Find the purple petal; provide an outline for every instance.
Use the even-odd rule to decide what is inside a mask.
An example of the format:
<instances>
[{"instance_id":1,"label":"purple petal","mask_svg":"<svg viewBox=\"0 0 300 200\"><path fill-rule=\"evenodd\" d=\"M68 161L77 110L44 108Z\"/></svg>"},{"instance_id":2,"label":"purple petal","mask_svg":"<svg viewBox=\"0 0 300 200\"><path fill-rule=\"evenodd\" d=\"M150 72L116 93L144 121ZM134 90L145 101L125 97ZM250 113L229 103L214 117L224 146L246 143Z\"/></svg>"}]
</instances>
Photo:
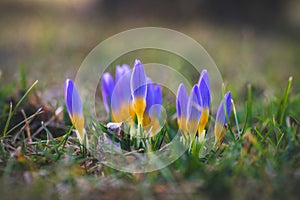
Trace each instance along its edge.
<instances>
[{"instance_id":1,"label":"purple petal","mask_svg":"<svg viewBox=\"0 0 300 200\"><path fill-rule=\"evenodd\" d=\"M157 104L162 105L162 89L160 85L155 85L154 88L154 98L155 96L154 100L154 104Z\"/></svg>"},{"instance_id":2,"label":"purple petal","mask_svg":"<svg viewBox=\"0 0 300 200\"><path fill-rule=\"evenodd\" d=\"M204 80L208 88L210 88L210 84L209 77L208 73L206 69L205 69L203 70L202 70L199 80L198 85L200 85L201 80Z\"/></svg>"},{"instance_id":3,"label":"purple petal","mask_svg":"<svg viewBox=\"0 0 300 200\"><path fill-rule=\"evenodd\" d=\"M148 112L150 108L154 103L154 99L157 98L153 95L155 95L154 92L154 84L150 78L147 78L147 89L146 100L146 104L145 113L149 113Z\"/></svg>"},{"instance_id":4,"label":"purple petal","mask_svg":"<svg viewBox=\"0 0 300 200\"><path fill-rule=\"evenodd\" d=\"M126 64L124 64L121 66L118 65L116 68L116 82L123 76L128 72L130 71L130 66Z\"/></svg>"},{"instance_id":5,"label":"purple petal","mask_svg":"<svg viewBox=\"0 0 300 200\"><path fill-rule=\"evenodd\" d=\"M131 89L131 93L133 97L133 101L136 98L145 98L146 96L147 90L146 75L143 67L141 62L139 60L135 60L134 66L131 78L131 85L130 83Z\"/></svg>"},{"instance_id":6,"label":"purple petal","mask_svg":"<svg viewBox=\"0 0 300 200\"><path fill-rule=\"evenodd\" d=\"M225 94L224 98L225 99L221 101L221 102L218 109L216 116L216 123L227 124L226 116L224 106L224 101L225 100L226 111L229 119L230 115L231 109L231 93L229 92Z\"/></svg>"},{"instance_id":7,"label":"purple petal","mask_svg":"<svg viewBox=\"0 0 300 200\"><path fill-rule=\"evenodd\" d=\"M188 95L185 87L183 83L182 82L179 86L176 97L176 102L177 116L178 118L182 117L186 117L187 115L187 109L188 99Z\"/></svg>"},{"instance_id":8,"label":"purple petal","mask_svg":"<svg viewBox=\"0 0 300 200\"><path fill-rule=\"evenodd\" d=\"M208 85L207 86L206 82L204 78L201 78L198 86L199 87L199 91L201 96L202 104L204 108L209 108L210 106L210 91Z\"/></svg>"},{"instance_id":9,"label":"purple petal","mask_svg":"<svg viewBox=\"0 0 300 200\"><path fill-rule=\"evenodd\" d=\"M232 102L232 97L230 92L226 93L228 94L225 94L226 109L226 110L228 117L229 118L230 118L231 108L232 103L231 100Z\"/></svg>"},{"instance_id":10,"label":"purple petal","mask_svg":"<svg viewBox=\"0 0 300 200\"><path fill-rule=\"evenodd\" d=\"M114 90L112 94L111 105L112 103L112 110L113 110L118 113L119 111L120 106L127 104L129 104L131 97L130 81L131 77L131 71L129 71L122 76L120 78L116 83Z\"/></svg>"},{"instance_id":11,"label":"purple petal","mask_svg":"<svg viewBox=\"0 0 300 200\"><path fill-rule=\"evenodd\" d=\"M64 88L65 101L67 109L69 113L72 113L72 99L70 94L72 94L73 89L74 85L72 81L73 80L67 79L65 83Z\"/></svg>"},{"instance_id":12,"label":"purple petal","mask_svg":"<svg viewBox=\"0 0 300 200\"><path fill-rule=\"evenodd\" d=\"M67 109L70 116L74 115L75 114L79 116L82 116L82 102L79 94L77 89L75 85L71 79L67 79L65 83L65 100Z\"/></svg>"},{"instance_id":13,"label":"purple petal","mask_svg":"<svg viewBox=\"0 0 300 200\"><path fill-rule=\"evenodd\" d=\"M191 92L188 102L187 107L187 118L188 124L190 120L197 121L199 122L201 114L201 100L199 92L199 89L197 85L194 85Z\"/></svg>"},{"instance_id":14,"label":"purple petal","mask_svg":"<svg viewBox=\"0 0 300 200\"><path fill-rule=\"evenodd\" d=\"M102 93L103 101L105 108L107 112L110 112L111 108L111 100L113 89L114 91L115 84L114 80L110 73L107 72L102 75L101 85L102 87Z\"/></svg>"}]
</instances>

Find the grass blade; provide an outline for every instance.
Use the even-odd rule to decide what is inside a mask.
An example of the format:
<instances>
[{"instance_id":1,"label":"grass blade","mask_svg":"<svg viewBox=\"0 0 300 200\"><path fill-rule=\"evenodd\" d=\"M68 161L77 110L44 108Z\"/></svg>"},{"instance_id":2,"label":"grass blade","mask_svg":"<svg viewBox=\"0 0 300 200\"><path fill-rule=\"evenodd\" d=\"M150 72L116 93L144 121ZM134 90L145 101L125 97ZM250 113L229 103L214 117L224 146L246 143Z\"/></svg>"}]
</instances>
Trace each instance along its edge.
<instances>
[{"instance_id":1,"label":"grass blade","mask_svg":"<svg viewBox=\"0 0 300 200\"><path fill-rule=\"evenodd\" d=\"M246 116L243 128L241 132L241 136L242 135L244 134L246 129L248 128L246 127L251 127L252 125L252 120L251 122L252 118L252 87L249 83L248 88L248 96L246 106Z\"/></svg>"},{"instance_id":2,"label":"grass blade","mask_svg":"<svg viewBox=\"0 0 300 200\"><path fill-rule=\"evenodd\" d=\"M37 84L38 82L38 80L36 80L32 85L26 92L23 96L19 101L13 110L12 109L12 103L10 106L10 110L8 118L6 122L5 127L3 132L3 136L6 137L7 133L7 130L10 123L12 117L16 112L19 107L22 103L32 91Z\"/></svg>"},{"instance_id":3,"label":"grass blade","mask_svg":"<svg viewBox=\"0 0 300 200\"><path fill-rule=\"evenodd\" d=\"M25 68L23 64L19 66L19 70L20 76L21 87L22 91L26 91L27 83Z\"/></svg>"},{"instance_id":4,"label":"grass blade","mask_svg":"<svg viewBox=\"0 0 300 200\"><path fill-rule=\"evenodd\" d=\"M281 126L283 122L284 116L287 106L288 97L291 87L293 78L291 77L290 76L288 83L288 84L285 91L283 96L280 101L280 105L278 106L277 115L277 121L279 124Z\"/></svg>"}]
</instances>

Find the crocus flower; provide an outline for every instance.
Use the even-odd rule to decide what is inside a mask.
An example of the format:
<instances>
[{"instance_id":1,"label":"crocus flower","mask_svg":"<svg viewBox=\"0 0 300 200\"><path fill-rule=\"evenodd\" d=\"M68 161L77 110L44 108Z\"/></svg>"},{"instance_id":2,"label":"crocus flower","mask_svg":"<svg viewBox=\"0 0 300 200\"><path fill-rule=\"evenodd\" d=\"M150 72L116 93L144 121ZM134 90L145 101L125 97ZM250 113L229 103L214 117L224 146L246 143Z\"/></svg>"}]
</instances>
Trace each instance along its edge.
<instances>
[{"instance_id":1,"label":"crocus flower","mask_svg":"<svg viewBox=\"0 0 300 200\"><path fill-rule=\"evenodd\" d=\"M110 117L111 117L111 99L112 95L115 85L114 79L113 78L110 73L107 72L102 75L101 85L102 87L102 96L104 105L106 110Z\"/></svg>"},{"instance_id":2,"label":"crocus flower","mask_svg":"<svg viewBox=\"0 0 300 200\"><path fill-rule=\"evenodd\" d=\"M132 103L133 111L134 111L136 115L138 120L138 124L142 125L143 120L143 116L146 106L146 98L147 90L146 75L144 69L141 62L139 60L135 60L134 66L131 78L130 84L132 99L133 97Z\"/></svg>"},{"instance_id":3,"label":"crocus flower","mask_svg":"<svg viewBox=\"0 0 300 200\"><path fill-rule=\"evenodd\" d=\"M220 104L216 115L216 119L214 131L215 137L215 146L217 146L217 147L221 144L225 134L225 132L227 129L227 121L226 116L227 114L228 118L230 117L231 107L231 93L229 92L227 92L224 97ZM225 109L224 107L225 105Z\"/></svg>"},{"instance_id":4,"label":"crocus flower","mask_svg":"<svg viewBox=\"0 0 300 200\"><path fill-rule=\"evenodd\" d=\"M185 134L187 134L187 125L186 127L187 111L188 98L188 94L185 87L183 83L182 82L179 86L176 97L176 103L177 117L177 121L179 129Z\"/></svg>"},{"instance_id":5,"label":"crocus flower","mask_svg":"<svg viewBox=\"0 0 300 200\"><path fill-rule=\"evenodd\" d=\"M130 90L130 83L131 71L129 66L124 63L121 67L119 64L116 68L116 77L115 82L113 76L108 72L106 72L101 76L102 95L104 105L107 112L109 116L112 121L117 122L126 121L130 117L128 109L131 97Z\"/></svg>"},{"instance_id":6,"label":"crocus flower","mask_svg":"<svg viewBox=\"0 0 300 200\"><path fill-rule=\"evenodd\" d=\"M79 94L77 89L75 85L71 79L67 79L65 83L65 90L64 88L65 96L65 100L67 109L72 123L76 130L77 136L82 144L84 137L84 119L82 111L82 102Z\"/></svg>"},{"instance_id":7,"label":"crocus flower","mask_svg":"<svg viewBox=\"0 0 300 200\"><path fill-rule=\"evenodd\" d=\"M146 107L144 114L143 124L144 126L148 125L151 130L151 136L153 136L157 133L158 133L161 128L165 118L163 117L162 112L162 90L160 85L158 85L154 84L151 80L148 80L147 85Z\"/></svg>"},{"instance_id":8,"label":"crocus flower","mask_svg":"<svg viewBox=\"0 0 300 200\"><path fill-rule=\"evenodd\" d=\"M112 112L113 117L112 117L114 122L118 122L127 121L134 117L134 113L132 110L131 101L132 101L130 85L131 76L132 72L131 71L128 67L127 65L122 65L122 67L117 67L116 72L116 83L112 96Z\"/></svg>"},{"instance_id":9,"label":"crocus flower","mask_svg":"<svg viewBox=\"0 0 300 200\"><path fill-rule=\"evenodd\" d=\"M130 122L134 122L135 117L137 116L139 125L147 126L154 127L153 123L160 120L161 106L153 106L157 104L162 105L162 91L160 86L154 84L150 78L146 78L146 75L141 62L137 59L134 64L134 69L132 72L129 66L125 64L116 66L115 82L113 77L107 72L103 74L102 79L102 91L103 101L107 112L111 112L111 117L113 122L121 122L125 121Z\"/></svg>"},{"instance_id":10,"label":"crocus flower","mask_svg":"<svg viewBox=\"0 0 300 200\"><path fill-rule=\"evenodd\" d=\"M198 86L196 85L194 85L192 89L188 100L187 109L187 126L188 132L190 136L191 142L195 137L200 119L201 113L201 106L202 104Z\"/></svg>"},{"instance_id":11,"label":"crocus flower","mask_svg":"<svg viewBox=\"0 0 300 200\"><path fill-rule=\"evenodd\" d=\"M199 79L199 81L198 85L202 102L202 112L198 128L198 132L199 136L202 134L207 123L209 118L210 101L209 77L207 71L208 70L203 70Z\"/></svg>"},{"instance_id":12,"label":"crocus flower","mask_svg":"<svg viewBox=\"0 0 300 200\"><path fill-rule=\"evenodd\" d=\"M159 85L155 85L154 88L154 105L158 105L152 109L150 113L151 119L154 119L153 126L154 127L153 130L154 133L158 133L157 132L161 127L161 123L162 125L164 119L162 115L162 87Z\"/></svg>"}]
</instances>

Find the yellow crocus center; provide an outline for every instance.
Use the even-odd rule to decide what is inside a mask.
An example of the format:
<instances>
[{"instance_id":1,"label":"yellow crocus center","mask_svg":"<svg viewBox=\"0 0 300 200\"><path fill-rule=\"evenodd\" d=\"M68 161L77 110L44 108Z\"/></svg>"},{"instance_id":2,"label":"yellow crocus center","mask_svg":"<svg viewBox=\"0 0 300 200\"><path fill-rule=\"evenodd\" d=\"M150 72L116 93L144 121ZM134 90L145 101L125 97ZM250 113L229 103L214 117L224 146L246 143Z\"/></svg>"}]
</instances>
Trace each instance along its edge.
<instances>
[{"instance_id":1,"label":"yellow crocus center","mask_svg":"<svg viewBox=\"0 0 300 200\"><path fill-rule=\"evenodd\" d=\"M194 119L190 119L192 120L189 120L189 122L187 126L190 137L190 138L191 143L194 139L196 135L197 130L199 121Z\"/></svg>"},{"instance_id":2,"label":"yellow crocus center","mask_svg":"<svg viewBox=\"0 0 300 200\"><path fill-rule=\"evenodd\" d=\"M121 122L126 121L131 117L132 119L135 116L133 114L133 117L132 116L132 109L129 103L127 102L123 102L125 103L120 104L119 110L117 111L113 110L112 113L114 123L115 122Z\"/></svg>"},{"instance_id":3,"label":"yellow crocus center","mask_svg":"<svg viewBox=\"0 0 300 200\"><path fill-rule=\"evenodd\" d=\"M198 127L198 136L201 137L202 132L203 134L203 130L204 130L209 118L209 109L205 108L202 111L201 118L200 116L200 121Z\"/></svg>"},{"instance_id":4,"label":"yellow crocus center","mask_svg":"<svg viewBox=\"0 0 300 200\"><path fill-rule=\"evenodd\" d=\"M151 136L155 136L161 129L162 128L160 123L159 119L155 118L153 118L151 124L152 122L152 132Z\"/></svg>"},{"instance_id":5,"label":"yellow crocus center","mask_svg":"<svg viewBox=\"0 0 300 200\"><path fill-rule=\"evenodd\" d=\"M184 117L180 117L178 120L178 127L185 135L186 137L188 133L188 130L186 122L186 118Z\"/></svg>"},{"instance_id":6,"label":"yellow crocus center","mask_svg":"<svg viewBox=\"0 0 300 200\"><path fill-rule=\"evenodd\" d=\"M78 132L80 137L79 139L82 141L84 137L84 118L81 116L77 114L73 114L71 117L71 121L75 128Z\"/></svg>"},{"instance_id":7,"label":"yellow crocus center","mask_svg":"<svg viewBox=\"0 0 300 200\"><path fill-rule=\"evenodd\" d=\"M138 121L139 122L137 123L142 125L143 121L143 116L146 106L146 102L144 98L142 97L137 97L137 99L136 97L132 103L132 105L133 109L137 116Z\"/></svg>"},{"instance_id":8,"label":"yellow crocus center","mask_svg":"<svg viewBox=\"0 0 300 200\"><path fill-rule=\"evenodd\" d=\"M225 129L223 124L219 123L216 123L214 130L215 140L215 146L218 148L222 142L225 134L226 129Z\"/></svg>"},{"instance_id":9,"label":"yellow crocus center","mask_svg":"<svg viewBox=\"0 0 300 200\"><path fill-rule=\"evenodd\" d=\"M150 119L150 116L146 113L144 113L143 118L143 127L147 126L151 123L152 119Z\"/></svg>"}]
</instances>

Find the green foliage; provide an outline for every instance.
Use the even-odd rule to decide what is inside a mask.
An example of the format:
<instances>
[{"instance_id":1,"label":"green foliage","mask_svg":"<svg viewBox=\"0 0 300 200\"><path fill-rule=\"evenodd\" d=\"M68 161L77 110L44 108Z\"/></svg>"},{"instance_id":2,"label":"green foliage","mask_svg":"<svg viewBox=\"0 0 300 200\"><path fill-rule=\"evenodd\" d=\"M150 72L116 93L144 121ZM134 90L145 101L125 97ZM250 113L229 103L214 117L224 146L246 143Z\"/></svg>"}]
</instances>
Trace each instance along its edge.
<instances>
[{"instance_id":1,"label":"green foliage","mask_svg":"<svg viewBox=\"0 0 300 200\"><path fill-rule=\"evenodd\" d=\"M174 195L169 198L183 198L183 193L186 198L233 199L280 199L284 198L295 199L299 196L298 187L300 180L300 125L299 112L300 100L299 96L290 93L292 81L290 78L287 87L279 101L275 98L267 101L262 100L252 95L252 86L248 87L248 97L243 108L237 98L234 99L238 109L230 120L230 126L223 145L218 150L203 148L213 143L213 138L207 138L203 141L204 147L198 142L190 153L186 152L177 160L169 166L160 170L146 174L131 174L120 172L108 167L101 163L101 158L95 157L83 146L79 144L73 132L73 127L68 127L62 137L52 137L56 134L43 123L42 127L46 135L46 140L34 136L31 142L23 130L19 135L15 135L6 128L1 130L3 134L0 141L0 193L12 197L20 198L20 195L27 198L88 198L103 196L110 198L115 194L126 197L145 197L149 198L164 195ZM120 137L115 135L99 122L94 121L91 127L86 127L91 137L99 137L104 135L121 146L122 151L130 151L145 147L145 143L129 138L130 127L123 127ZM177 130L175 119L169 114L168 122L156 136L152 137L148 145L151 150L158 150L173 138ZM14 107L9 106L2 115L8 116L6 124L24 100L38 83L34 83ZM16 190L20 191L17 193L11 193ZM17 125L14 129L21 128Z\"/></svg>"}]
</instances>

